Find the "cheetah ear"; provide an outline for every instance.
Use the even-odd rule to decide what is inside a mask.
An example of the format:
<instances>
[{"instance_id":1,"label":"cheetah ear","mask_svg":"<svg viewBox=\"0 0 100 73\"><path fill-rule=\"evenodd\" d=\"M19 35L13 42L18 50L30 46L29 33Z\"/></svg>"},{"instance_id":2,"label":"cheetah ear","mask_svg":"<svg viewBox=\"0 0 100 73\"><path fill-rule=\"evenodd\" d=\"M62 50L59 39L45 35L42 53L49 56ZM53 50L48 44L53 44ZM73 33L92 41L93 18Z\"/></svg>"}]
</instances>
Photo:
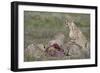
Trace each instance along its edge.
<instances>
[{"instance_id":1,"label":"cheetah ear","mask_svg":"<svg viewBox=\"0 0 100 73\"><path fill-rule=\"evenodd\" d=\"M69 23L75 22L74 21L74 20L73 16L67 16L67 19Z\"/></svg>"}]
</instances>

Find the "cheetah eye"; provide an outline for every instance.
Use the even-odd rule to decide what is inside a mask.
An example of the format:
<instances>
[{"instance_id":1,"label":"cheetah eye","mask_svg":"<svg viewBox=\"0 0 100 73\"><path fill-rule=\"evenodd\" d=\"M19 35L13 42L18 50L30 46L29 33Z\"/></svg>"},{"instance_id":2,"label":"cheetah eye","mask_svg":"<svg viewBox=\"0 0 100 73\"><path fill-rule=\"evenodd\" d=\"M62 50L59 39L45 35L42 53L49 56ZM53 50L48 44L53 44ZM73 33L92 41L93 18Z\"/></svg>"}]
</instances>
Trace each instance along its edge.
<instances>
[{"instance_id":1,"label":"cheetah eye","mask_svg":"<svg viewBox=\"0 0 100 73\"><path fill-rule=\"evenodd\" d=\"M68 25L68 24L69 23L65 24Z\"/></svg>"}]
</instances>

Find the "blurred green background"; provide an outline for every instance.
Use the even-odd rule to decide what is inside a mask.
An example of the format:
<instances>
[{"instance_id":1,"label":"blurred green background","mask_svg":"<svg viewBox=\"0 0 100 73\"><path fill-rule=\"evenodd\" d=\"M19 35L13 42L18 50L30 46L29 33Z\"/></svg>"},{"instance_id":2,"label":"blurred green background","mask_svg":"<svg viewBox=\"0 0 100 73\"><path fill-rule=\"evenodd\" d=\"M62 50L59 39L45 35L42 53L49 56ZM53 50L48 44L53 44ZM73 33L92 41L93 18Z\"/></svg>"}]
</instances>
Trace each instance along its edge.
<instances>
[{"instance_id":1,"label":"blurred green background","mask_svg":"<svg viewBox=\"0 0 100 73\"><path fill-rule=\"evenodd\" d=\"M64 24L66 19L68 18L66 17L69 17L74 20L74 21L76 24L76 26L80 28L80 29L86 37L88 41L90 37L90 14L72 13L68 13L52 12L45 12L29 11L24 11L24 48L26 48L29 44L33 43L38 44L40 43L45 44L54 37L55 34L59 32L63 32L65 34L66 38L65 42L66 41L68 40L68 36L69 30L68 28L65 28Z\"/></svg>"}]
</instances>

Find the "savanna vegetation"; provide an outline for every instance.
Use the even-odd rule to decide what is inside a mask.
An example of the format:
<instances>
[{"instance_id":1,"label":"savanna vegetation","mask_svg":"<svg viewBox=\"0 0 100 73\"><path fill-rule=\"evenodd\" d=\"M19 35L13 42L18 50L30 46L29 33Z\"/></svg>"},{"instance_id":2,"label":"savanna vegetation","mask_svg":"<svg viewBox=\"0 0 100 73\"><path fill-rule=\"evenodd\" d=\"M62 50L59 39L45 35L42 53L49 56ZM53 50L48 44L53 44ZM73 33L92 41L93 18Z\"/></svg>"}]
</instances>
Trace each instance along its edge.
<instances>
[{"instance_id":1,"label":"savanna vegetation","mask_svg":"<svg viewBox=\"0 0 100 73\"><path fill-rule=\"evenodd\" d=\"M41 44L41 43L45 45L52 39L53 39L53 38L56 33L62 32L66 37L65 41L66 43L69 39L68 34L69 36L69 29L66 29L64 25L65 23L65 19L66 21L67 17L69 17L73 20L77 27L79 27L79 28L83 33L89 42L90 40L90 15L88 14L67 13L47 12L28 11L24 11L24 50L27 49L28 45L33 44ZM34 57L26 56L26 53L24 53L25 57L24 55L25 61L35 61L40 60L42 59L37 59Z\"/></svg>"}]
</instances>

